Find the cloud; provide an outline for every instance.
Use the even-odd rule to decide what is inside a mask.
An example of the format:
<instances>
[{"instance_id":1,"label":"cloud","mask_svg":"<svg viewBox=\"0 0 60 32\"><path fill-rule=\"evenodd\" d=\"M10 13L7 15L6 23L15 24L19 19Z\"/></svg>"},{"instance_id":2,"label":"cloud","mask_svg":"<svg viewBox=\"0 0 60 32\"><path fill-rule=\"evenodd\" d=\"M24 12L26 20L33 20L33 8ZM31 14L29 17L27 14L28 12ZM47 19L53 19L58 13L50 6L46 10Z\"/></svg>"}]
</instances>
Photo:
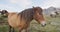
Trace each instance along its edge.
<instances>
[{"instance_id":1,"label":"cloud","mask_svg":"<svg viewBox=\"0 0 60 32\"><path fill-rule=\"evenodd\" d=\"M26 8L30 6L32 2L29 0L10 0L10 3L15 4L16 4L22 8Z\"/></svg>"},{"instance_id":2,"label":"cloud","mask_svg":"<svg viewBox=\"0 0 60 32\"><path fill-rule=\"evenodd\" d=\"M16 3L15 4L19 1L17 0L9 0L11 4L12 3Z\"/></svg>"},{"instance_id":3,"label":"cloud","mask_svg":"<svg viewBox=\"0 0 60 32\"><path fill-rule=\"evenodd\" d=\"M60 7L60 0L46 0L42 3L41 7L46 8L51 7L49 6Z\"/></svg>"},{"instance_id":4,"label":"cloud","mask_svg":"<svg viewBox=\"0 0 60 32\"><path fill-rule=\"evenodd\" d=\"M39 6L43 8L47 8L51 6L58 7L60 7L60 0L35 0L37 1L33 0L5 0L7 1L2 1L0 4L0 9L6 9L10 11L15 11L13 12L17 11L15 12L20 11L21 11L27 8L29 8L33 6L36 6L34 7ZM3 5L3 3L4 3L4 4Z\"/></svg>"},{"instance_id":5,"label":"cloud","mask_svg":"<svg viewBox=\"0 0 60 32\"><path fill-rule=\"evenodd\" d=\"M6 10L9 12L17 12L15 8L7 5L1 4L0 5L0 9L3 10L5 9Z\"/></svg>"},{"instance_id":6,"label":"cloud","mask_svg":"<svg viewBox=\"0 0 60 32\"><path fill-rule=\"evenodd\" d=\"M60 7L60 0L55 0L54 3L55 8L56 7Z\"/></svg>"},{"instance_id":7,"label":"cloud","mask_svg":"<svg viewBox=\"0 0 60 32\"><path fill-rule=\"evenodd\" d=\"M2 1L3 3L2 4L0 4L0 9L4 10L3 9L5 9L8 10L9 12L13 12L14 11L14 12L21 12L23 10L27 8L30 7L31 4L31 1L30 0L6 0L6 1L4 1L4 2ZM6 3L6 2L8 2ZM4 4L3 4L4 3Z\"/></svg>"}]
</instances>

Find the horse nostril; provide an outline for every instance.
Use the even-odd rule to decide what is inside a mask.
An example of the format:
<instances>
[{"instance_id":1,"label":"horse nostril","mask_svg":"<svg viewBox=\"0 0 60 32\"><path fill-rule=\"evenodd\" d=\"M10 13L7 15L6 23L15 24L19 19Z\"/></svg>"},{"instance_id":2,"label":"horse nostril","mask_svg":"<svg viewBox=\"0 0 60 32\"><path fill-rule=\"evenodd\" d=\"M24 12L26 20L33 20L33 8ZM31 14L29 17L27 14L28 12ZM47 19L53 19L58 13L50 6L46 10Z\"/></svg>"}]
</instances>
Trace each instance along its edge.
<instances>
[{"instance_id":1,"label":"horse nostril","mask_svg":"<svg viewBox=\"0 0 60 32\"><path fill-rule=\"evenodd\" d=\"M43 28L44 26L45 28L46 24L41 24Z\"/></svg>"}]
</instances>

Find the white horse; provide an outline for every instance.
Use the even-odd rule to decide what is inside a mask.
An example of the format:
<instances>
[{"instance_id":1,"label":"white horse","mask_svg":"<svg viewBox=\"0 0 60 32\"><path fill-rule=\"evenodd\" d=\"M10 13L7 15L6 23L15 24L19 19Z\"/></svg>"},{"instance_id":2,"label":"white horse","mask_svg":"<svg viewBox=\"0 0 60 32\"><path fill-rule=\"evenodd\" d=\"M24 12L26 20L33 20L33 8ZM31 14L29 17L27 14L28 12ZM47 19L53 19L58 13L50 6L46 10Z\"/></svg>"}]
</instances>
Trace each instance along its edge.
<instances>
[{"instance_id":1,"label":"white horse","mask_svg":"<svg viewBox=\"0 0 60 32\"><path fill-rule=\"evenodd\" d=\"M55 12L51 12L50 16L53 17L55 17L60 14L56 11Z\"/></svg>"}]
</instances>

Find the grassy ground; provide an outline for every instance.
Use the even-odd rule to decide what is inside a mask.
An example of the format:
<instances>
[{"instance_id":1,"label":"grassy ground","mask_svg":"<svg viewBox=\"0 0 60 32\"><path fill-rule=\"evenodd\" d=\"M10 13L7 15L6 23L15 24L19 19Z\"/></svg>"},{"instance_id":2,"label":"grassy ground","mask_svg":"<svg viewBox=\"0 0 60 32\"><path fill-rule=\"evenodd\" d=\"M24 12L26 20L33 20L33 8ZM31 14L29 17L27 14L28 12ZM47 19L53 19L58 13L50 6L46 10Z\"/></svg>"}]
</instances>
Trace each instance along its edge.
<instances>
[{"instance_id":1,"label":"grassy ground","mask_svg":"<svg viewBox=\"0 0 60 32\"><path fill-rule=\"evenodd\" d=\"M30 32L60 32L60 17L54 18L52 18L48 16L46 17L45 17L47 24L45 27L43 27L34 20L30 23ZM8 25L2 24L0 24L0 32L8 32L9 28L8 30Z\"/></svg>"}]
</instances>

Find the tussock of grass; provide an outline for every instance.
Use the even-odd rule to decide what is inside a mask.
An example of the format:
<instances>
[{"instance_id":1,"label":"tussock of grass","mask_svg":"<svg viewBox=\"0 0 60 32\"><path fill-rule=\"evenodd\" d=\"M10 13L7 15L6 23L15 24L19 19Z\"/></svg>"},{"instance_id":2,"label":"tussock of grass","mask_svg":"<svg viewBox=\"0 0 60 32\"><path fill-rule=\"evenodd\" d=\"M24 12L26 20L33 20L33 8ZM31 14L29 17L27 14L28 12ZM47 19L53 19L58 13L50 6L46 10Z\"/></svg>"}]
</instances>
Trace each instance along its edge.
<instances>
[{"instance_id":1,"label":"tussock of grass","mask_svg":"<svg viewBox=\"0 0 60 32\"><path fill-rule=\"evenodd\" d=\"M52 18L49 16L44 16L47 23L48 24L44 27L43 27L39 24L37 24L39 23L34 20L30 23L30 27L28 28L30 28L30 32L60 32L60 17ZM0 32L8 32L9 28L8 30L8 25L7 25L3 24L5 25L0 25ZM17 29L15 29L16 31L17 32Z\"/></svg>"}]
</instances>

